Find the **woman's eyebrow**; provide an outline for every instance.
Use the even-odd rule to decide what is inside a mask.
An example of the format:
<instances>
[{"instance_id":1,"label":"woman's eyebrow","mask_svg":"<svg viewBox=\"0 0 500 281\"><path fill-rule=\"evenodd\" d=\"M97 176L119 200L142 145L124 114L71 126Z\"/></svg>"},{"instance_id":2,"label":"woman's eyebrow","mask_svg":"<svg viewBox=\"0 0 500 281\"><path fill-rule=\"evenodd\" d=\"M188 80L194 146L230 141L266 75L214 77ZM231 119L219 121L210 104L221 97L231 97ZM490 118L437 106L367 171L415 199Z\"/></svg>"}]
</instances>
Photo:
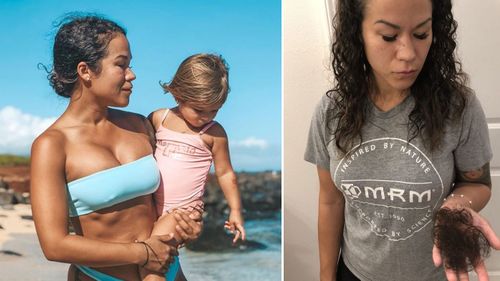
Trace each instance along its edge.
<instances>
[{"instance_id":1,"label":"woman's eyebrow","mask_svg":"<svg viewBox=\"0 0 500 281\"><path fill-rule=\"evenodd\" d=\"M402 28L398 25L387 21L382 19L378 20L373 24L384 24L398 30ZM415 28L415 29L419 28L423 26L429 22L432 21L432 18L430 17L428 18L422 22L418 24Z\"/></svg>"},{"instance_id":2,"label":"woman's eyebrow","mask_svg":"<svg viewBox=\"0 0 500 281\"><path fill-rule=\"evenodd\" d=\"M128 57L130 56L121 54L119 55L118 55L114 58L116 59L120 59L131 60L132 58L132 56Z\"/></svg>"}]
</instances>

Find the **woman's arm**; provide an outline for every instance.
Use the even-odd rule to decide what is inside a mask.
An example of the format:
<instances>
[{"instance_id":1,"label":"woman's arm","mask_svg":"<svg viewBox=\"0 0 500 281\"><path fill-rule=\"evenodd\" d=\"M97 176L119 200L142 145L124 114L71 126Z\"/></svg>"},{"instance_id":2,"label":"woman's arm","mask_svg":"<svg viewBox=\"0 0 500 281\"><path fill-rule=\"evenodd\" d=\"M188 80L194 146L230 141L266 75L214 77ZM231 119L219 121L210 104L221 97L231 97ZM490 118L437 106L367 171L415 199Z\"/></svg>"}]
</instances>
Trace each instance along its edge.
<instances>
[{"instance_id":1,"label":"woman's arm","mask_svg":"<svg viewBox=\"0 0 500 281\"><path fill-rule=\"evenodd\" d=\"M246 235L244 227L244 221L241 213L242 209L241 198L237 183L237 178L231 164L227 136L223 128L218 124L214 124L214 140L212 148L216 177L227 201L230 211L229 220L224 227L232 231L238 230L235 235L233 242L235 242L241 237L242 241L246 239Z\"/></svg>"},{"instance_id":2,"label":"woman's arm","mask_svg":"<svg viewBox=\"0 0 500 281\"><path fill-rule=\"evenodd\" d=\"M500 249L500 241L499 239L487 221L477 213L484 208L491 196L491 180L489 164L488 162L484 166L478 169L469 171L456 171L455 185L451 193L443 204L441 208L456 209L468 209L472 219L472 224L480 230L491 246L495 249ZM468 276L467 272L456 272L447 266L445 266L445 272L448 280L456 280L457 274L461 280L468 280ZM484 265L484 260L473 266L476 272L479 280L488 280L488 274ZM443 262L440 250L434 245L433 252L433 260L436 266L440 266Z\"/></svg>"},{"instance_id":3,"label":"woman's arm","mask_svg":"<svg viewBox=\"0 0 500 281\"><path fill-rule=\"evenodd\" d=\"M341 244L344 222L344 199L343 195L336 187L332 179L329 171L317 166L320 187L319 196L318 221L318 232L320 263L320 281L329 281L336 280L336 273Z\"/></svg>"},{"instance_id":4,"label":"woman's arm","mask_svg":"<svg viewBox=\"0 0 500 281\"><path fill-rule=\"evenodd\" d=\"M448 196L442 207L454 208L461 207L468 207L478 212L485 207L491 196L491 183L490 166L488 162L484 166L478 169L470 171L456 171L455 185L452 192L453 196Z\"/></svg>"},{"instance_id":5,"label":"woman's arm","mask_svg":"<svg viewBox=\"0 0 500 281\"><path fill-rule=\"evenodd\" d=\"M138 243L110 243L93 240L77 235L70 235L68 231L68 210L66 189L65 170L64 136L59 131L51 130L36 139L32 146L31 159L31 200L33 217L38 237L44 254L48 260L55 261L80 264L90 266L112 266L128 264L143 264L147 259L145 245ZM170 236L152 238L146 241L154 250L160 259L158 264L156 257L151 253L149 257L150 261L146 266L155 271L162 271L170 256L176 254L175 248L167 245Z\"/></svg>"}]
</instances>

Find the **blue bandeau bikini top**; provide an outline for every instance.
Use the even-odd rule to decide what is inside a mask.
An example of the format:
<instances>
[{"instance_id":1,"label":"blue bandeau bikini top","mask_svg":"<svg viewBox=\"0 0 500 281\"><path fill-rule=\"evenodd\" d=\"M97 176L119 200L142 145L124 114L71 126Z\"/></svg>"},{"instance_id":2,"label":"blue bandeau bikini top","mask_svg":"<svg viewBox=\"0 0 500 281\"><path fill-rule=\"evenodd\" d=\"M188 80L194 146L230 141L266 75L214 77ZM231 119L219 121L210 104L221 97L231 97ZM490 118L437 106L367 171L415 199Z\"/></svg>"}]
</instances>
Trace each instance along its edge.
<instances>
[{"instance_id":1,"label":"blue bandeau bikini top","mask_svg":"<svg viewBox=\"0 0 500 281\"><path fill-rule=\"evenodd\" d=\"M151 154L131 162L118 166L100 171L78 179L67 184L69 213L70 217L81 216L134 198L152 193L158 188L160 181L160 174L155 160L152 154Z\"/></svg>"}]
</instances>

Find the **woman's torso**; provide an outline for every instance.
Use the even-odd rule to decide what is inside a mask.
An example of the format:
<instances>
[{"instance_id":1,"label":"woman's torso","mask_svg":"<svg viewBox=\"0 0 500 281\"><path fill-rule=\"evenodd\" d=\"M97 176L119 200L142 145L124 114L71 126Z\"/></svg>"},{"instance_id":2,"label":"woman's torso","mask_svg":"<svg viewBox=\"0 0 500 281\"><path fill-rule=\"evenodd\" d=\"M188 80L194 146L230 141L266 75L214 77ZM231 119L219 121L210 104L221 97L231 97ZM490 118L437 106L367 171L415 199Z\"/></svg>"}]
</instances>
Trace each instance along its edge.
<instances>
[{"instance_id":1,"label":"woman's torso","mask_svg":"<svg viewBox=\"0 0 500 281\"><path fill-rule=\"evenodd\" d=\"M100 128L81 126L64 126L64 122L54 124L65 136L64 149L66 156L65 171L67 183L73 183L77 180L91 178L98 174L102 175L111 170L120 170L123 166L132 165L140 159L152 154L152 149L143 119L137 115L110 109L109 122ZM136 240L144 240L149 237L155 218L155 213L150 194L145 194L124 201L118 200L115 204L73 216L70 219L76 235L81 235L87 238L110 242L130 243ZM136 264L115 267L99 268L98 270L125 280L140 280ZM114 188L112 178L110 182L99 187L101 189ZM93 185L85 186L85 182L77 188L84 192L85 188L92 189ZM69 197L71 197L71 190L68 189ZM70 200L68 208L72 208ZM62 117L59 121L65 121Z\"/></svg>"}]
</instances>

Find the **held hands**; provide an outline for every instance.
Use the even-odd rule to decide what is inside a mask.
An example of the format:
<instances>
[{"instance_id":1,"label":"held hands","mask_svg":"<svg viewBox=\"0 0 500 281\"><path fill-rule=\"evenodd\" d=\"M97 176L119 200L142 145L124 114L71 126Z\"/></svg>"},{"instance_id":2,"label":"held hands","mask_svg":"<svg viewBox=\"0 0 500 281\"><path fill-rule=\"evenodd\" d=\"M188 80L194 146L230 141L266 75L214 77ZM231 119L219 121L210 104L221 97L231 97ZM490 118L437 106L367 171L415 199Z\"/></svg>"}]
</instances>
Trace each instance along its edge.
<instances>
[{"instance_id":1,"label":"held hands","mask_svg":"<svg viewBox=\"0 0 500 281\"><path fill-rule=\"evenodd\" d=\"M229 220L225 222L224 228L228 230L230 233L234 234L233 244L237 242L240 237L243 242L246 238L246 234L244 226L244 221L240 211L238 210L231 210L229 218Z\"/></svg>"},{"instance_id":2,"label":"held hands","mask_svg":"<svg viewBox=\"0 0 500 281\"><path fill-rule=\"evenodd\" d=\"M438 212L438 217L440 212L454 211L455 212L462 210L466 213L466 218L470 213L471 222L472 226L479 231L486 243L493 248L500 251L500 240L495 233L486 219L482 217L475 211L467 207L458 208L454 206L456 208L450 208L451 204L446 204L445 209ZM445 273L448 281L469 281L467 270L457 270L452 267L456 265L451 266L447 264L446 255L442 256L444 253L440 250L436 244L436 241L432 251L433 261L436 267L444 265L445 269ZM478 261L474 264L472 264L473 270L477 273L479 281L485 281L489 280L484 261L480 255ZM468 234L464 231L472 231L468 228L463 228L459 234L461 239ZM481 255L484 252L479 250ZM436 222L436 226L440 221ZM477 240L481 240L480 236ZM470 248L470 245L466 246Z\"/></svg>"},{"instance_id":3,"label":"held hands","mask_svg":"<svg viewBox=\"0 0 500 281\"><path fill-rule=\"evenodd\" d=\"M137 241L138 244L142 244L145 255L144 260L140 265L145 268L152 271L163 273L167 271L169 266L173 262L174 256L178 255L177 247L174 245L178 244L172 234L171 234L157 236L155 235L144 241Z\"/></svg>"},{"instance_id":4,"label":"held hands","mask_svg":"<svg viewBox=\"0 0 500 281\"><path fill-rule=\"evenodd\" d=\"M195 240L200 236L202 229L203 225L202 216L201 212L197 211L194 211L190 213L185 211L179 210L174 211L174 217L177 222L176 229L177 233L181 236L182 240L177 242L186 243Z\"/></svg>"}]
</instances>

